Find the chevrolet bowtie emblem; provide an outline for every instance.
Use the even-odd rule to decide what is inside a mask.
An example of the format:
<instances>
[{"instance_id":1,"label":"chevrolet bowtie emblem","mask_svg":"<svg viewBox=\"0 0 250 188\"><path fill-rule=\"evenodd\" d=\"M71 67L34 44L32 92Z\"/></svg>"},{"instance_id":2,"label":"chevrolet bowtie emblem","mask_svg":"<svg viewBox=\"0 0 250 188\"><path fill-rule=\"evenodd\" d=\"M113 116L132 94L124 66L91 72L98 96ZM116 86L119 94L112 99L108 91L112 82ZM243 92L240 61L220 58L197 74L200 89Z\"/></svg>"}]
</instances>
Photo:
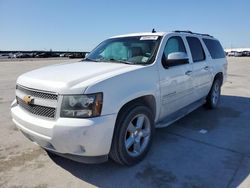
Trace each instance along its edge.
<instances>
[{"instance_id":1,"label":"chevrolet bowtie emblem","mask_svg":"<svg viewBox=\"0 0 250 188\"><path fill-rule=\"evenodd\" d=\"M31 105L29 104L33 104L34 99L30 96L28 95L26 96L24 96L23 100L26 104Z\"/></svg>"}]
</instances>

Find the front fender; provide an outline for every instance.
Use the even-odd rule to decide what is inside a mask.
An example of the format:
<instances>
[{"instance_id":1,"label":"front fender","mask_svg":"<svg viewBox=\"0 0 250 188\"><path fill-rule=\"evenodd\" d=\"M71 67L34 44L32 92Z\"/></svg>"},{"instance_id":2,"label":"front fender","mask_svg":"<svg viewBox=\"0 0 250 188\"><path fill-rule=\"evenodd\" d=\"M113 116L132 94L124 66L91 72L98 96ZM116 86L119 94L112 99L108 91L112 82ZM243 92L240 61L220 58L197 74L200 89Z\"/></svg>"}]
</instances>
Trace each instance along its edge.
<instances>
[{"instance_id":1,"label":"front fender","mask_svg":"<svg viewBox=\"0 0 250 188\"><path fill-rule=\"evenodd\" d=\"M107 79L94 84L90 86L86 89L85 93L103 92L103 104L102 115L106 115L111 114L118 113L122 106L134 99L142 96L149 95L153 95L156 100L156 117L159 111L158 106L160 97L159 86L159 78L157 68L153 64L149 66L143 67L139 69L124 73Z\"/></svg>"}]
</instances>

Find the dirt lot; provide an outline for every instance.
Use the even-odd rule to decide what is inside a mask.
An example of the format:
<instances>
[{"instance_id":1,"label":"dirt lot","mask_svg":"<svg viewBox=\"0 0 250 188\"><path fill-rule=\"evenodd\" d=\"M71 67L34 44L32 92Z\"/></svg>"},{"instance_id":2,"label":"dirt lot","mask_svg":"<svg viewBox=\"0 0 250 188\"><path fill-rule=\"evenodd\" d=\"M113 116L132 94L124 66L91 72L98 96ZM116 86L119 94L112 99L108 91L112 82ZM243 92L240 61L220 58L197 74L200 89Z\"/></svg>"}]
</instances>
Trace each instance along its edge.
<instances>
[{"instance_id":1,"label":"dirt lot","mask_svg":"<svg viewBox=\"0 0 250 188\"><path fill-rule=\"evenodd\" d=\"M216 110L207 110L202 107L170 126L156 131L154 142L150 152L144 161L133 167L122 167L111 162L97 165L88 165L82 164L58 157L49 157L39 146L35 145L25 138L15 127L11 120L10 113L10 104L14 97L15 83L17 76L25 72L42 66L69 61L78 61L76 60L54 60L24 61L0 61L0 68L0 170L0 187L34 187L38 188L57 187L139 187L160 187L193 188L217 188L250 187L250 138L250 58L229 58L228 79L222 90L221 106Z\"/></svg>"}]
</instances>

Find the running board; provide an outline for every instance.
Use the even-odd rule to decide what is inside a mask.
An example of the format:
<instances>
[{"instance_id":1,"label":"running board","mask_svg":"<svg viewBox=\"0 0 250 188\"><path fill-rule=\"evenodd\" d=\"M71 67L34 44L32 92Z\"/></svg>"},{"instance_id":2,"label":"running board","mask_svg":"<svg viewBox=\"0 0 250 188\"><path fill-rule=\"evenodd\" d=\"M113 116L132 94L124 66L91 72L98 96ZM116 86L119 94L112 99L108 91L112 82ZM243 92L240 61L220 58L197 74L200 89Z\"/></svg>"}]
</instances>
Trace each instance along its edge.
<instances>
[{"instance_id":1,"label":"running board","mask_svg":"<svg viewBox=\"0 0 250 188\"><path fill-rule=\"evenodd\" d=\"M187 106L169 115L161 121L156 124L156 128L160 128L168 126L178 120L185 116L199 107L205 103L205 98L203 98L199 100L194 102Z\"/></svg>"}]
</instances>

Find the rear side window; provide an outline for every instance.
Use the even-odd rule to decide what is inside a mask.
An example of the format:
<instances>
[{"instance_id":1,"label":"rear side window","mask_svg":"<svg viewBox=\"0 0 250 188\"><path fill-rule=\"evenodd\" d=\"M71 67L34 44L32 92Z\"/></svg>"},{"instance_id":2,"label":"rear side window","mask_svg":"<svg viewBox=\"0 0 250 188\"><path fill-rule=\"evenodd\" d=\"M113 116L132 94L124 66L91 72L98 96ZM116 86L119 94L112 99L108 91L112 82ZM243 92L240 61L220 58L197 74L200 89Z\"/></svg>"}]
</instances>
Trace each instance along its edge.
<instances>
[{"instance_id":1,"label":"rear side window","mask_svg":"<svg viewBox=\"0 0 250 188\"><path fill-rule=\"evenodd\" d=\"M214 59L225 58L225 53L219 41L210 39L206 39L204 38L202 39L206 46L213 60Z\"/></svg>"},{"instance_id":2,"label":"rear side window","mask_svg":"<svg viewBox=\"0 0 250 188\"><path fill-rule=\"evenodd\" d=\"M186 37L188 44L189 45L192 56L193 62L197 62L205 60L205 55L204 50L199 39L195 37Z\"/></svg>"}]
</instances>

